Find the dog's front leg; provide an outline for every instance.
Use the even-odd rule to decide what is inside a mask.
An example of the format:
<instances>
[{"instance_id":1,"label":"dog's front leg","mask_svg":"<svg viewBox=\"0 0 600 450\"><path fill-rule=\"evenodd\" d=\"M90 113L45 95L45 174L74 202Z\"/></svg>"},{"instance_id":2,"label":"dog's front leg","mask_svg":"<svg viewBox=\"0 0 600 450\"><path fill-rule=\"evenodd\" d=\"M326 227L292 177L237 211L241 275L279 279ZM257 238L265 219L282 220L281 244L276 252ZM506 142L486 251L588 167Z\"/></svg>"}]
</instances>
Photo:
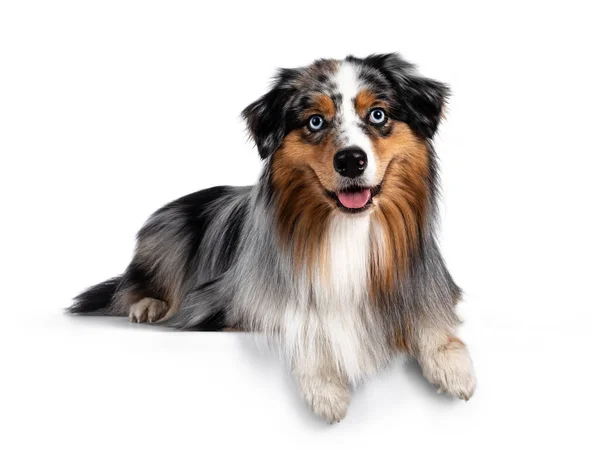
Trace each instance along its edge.
<instances>
[{"instance_id":1,"label":"dog's front leg","mask_svg":"<svg viewBox=\"0 0 600 450\"><path fill-rule=\"evenodd\" d=\"M329 423L339 422L345 417L348 407L350 399L350 389L349 384L345 376L341 374L335 368L333 362L322 360L300 358L294 364L293 371L304 397L314 413Z\"/></svg>"},{"instance_id":2,"label":"dog's front leg","mask_svg":"<svg viewBox=\"0 0 600 450\"><path fill-rule=\"evenodd\" d=\"M476 381L470 356L466 345L455 335L454 330L447 327L430 325L421 325L417 333L414 345L416 357L422 368L425 378L442 392L468 401L473 394L476 386Z\"/></svg>"}]
</instances>

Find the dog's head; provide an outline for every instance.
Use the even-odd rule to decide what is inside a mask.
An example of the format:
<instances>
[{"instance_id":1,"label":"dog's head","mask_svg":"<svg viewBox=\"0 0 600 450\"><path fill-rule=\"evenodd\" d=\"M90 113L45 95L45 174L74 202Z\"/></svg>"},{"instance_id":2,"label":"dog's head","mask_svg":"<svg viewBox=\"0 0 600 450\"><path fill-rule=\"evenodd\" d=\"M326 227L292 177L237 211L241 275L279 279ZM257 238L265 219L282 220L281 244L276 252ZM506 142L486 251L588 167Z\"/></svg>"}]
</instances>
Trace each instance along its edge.
<instances>
[{"instance_id":1,"label":"dog's head","mask_svg":"<svg viewBox=\"0 0 600 450\"><path fill-rule=\"evenodd\" d=\"M395 54L372 55L364 59L349 57L343 60L320 60L305 68L281 70L276 77L274 85L269 92L246 108L243 113L262 158L270 158L272 183L277 187L289 190L289 184L302 185L308 193L296 188L295 195L302 197L322 196L324 201L346 213L359 213L378 205L375 197L394 187L388 177L412 191L427 175L429 153L425 141L432 138L439 124L448 90L444 84L419 76L414 67Z\"/></svg>"},{"instance_id":2,"label":"dog's head","mask_svg":"<svg viewBox=\"0 0 600 450\"><path fill-rule=\"evenodd\" d=\"M434 156L428 142L436 132L449 91L445 85L418 75L414 67L395 54L369 56L364 59L349 57L343 60L320 60L305 68L280 70L269 92L246 108L243 113L262 158L267 160L267 180L275 194L276 219L283 242L292 244L294 257L298 264L322 259L328 226L334 215L361 217L372 214L376 225L372 228L384 242L385 255L378 257L387 269L377 271L388 275L380 284L390 286L397 271L408 264L409 256L419 246L435 183Z\"/></svg>"}]
</instances>

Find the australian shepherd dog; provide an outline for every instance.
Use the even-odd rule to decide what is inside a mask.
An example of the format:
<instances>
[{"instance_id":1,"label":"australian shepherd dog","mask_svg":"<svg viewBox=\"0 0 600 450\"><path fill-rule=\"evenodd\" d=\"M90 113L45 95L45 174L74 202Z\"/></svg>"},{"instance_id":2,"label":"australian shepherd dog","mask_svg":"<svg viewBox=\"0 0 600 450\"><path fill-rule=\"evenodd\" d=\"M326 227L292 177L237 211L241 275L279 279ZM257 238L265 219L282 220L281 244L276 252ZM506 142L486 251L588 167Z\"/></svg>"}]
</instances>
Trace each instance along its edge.
<instances>
[{"instance_id":1,"label":"australian shepherd dog","mask_svg":"<svg viewBox=\"0 0 600 450\"><path fill-rule=\"evenodd\" d=\"M122 275L89 288L76 298L69 312L77 314L122 315L137 323L158 323L183 329L217 330L231 328L264 333L281 349L311 410L328 422L338 422L346 415L352 386L386 365L401 351L418 361L426 378L442 392L467 400L474 393L475 379L468 350L455 333L459 322L454 310L462 294L446 268L435 238L437 183L436 155L432 144L449 92L446 85L419 75L414 66L393 53L341 60L321 59L306 67L279 70L270 91L248 106L242 114L265 165L257 185L242 187L214 187L185 196L157 210L139 231L134 256Z\"/></svg>"}]
</instances>

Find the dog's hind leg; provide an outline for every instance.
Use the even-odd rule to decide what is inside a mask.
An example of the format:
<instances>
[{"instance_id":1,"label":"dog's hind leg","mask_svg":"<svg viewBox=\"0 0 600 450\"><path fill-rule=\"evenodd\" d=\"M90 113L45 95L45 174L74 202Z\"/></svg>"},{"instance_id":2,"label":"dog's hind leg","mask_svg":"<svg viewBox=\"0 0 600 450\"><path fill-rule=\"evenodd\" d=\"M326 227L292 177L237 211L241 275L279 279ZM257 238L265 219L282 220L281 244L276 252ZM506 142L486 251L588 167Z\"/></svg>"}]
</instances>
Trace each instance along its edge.
<instances>
[{"instance_id":1,"label":"dog's hind leg","mask_svg":"<svg viewBox=\"0 0 600 450\"><path fill-rule=\"evenodd\" d=\"M231 301L231 295L224 280L225 276L221 276L204 283L195 288L184 297L178 312L172 318L168 318L165 324L171 326L182 329L210 331L222 330L228 328L235 327L236 323L230 323L227 316Z\"/></svg>"},{"instance_id":2,"label":"dog's hind leg","mask_svg":"<svg viewBox=\"0 0 600 450\"><path fill-rule=\"evenodd\" d=\"M130 321L134 323L153 323L165 318L172 305L168 300L165 289L159 289L158 284L147 270L144 270L139 262L134 260L128 267L123 275L120 287L115 299L114 308L118 309L124 315L128 315Z\"/></svg>"}]
</instances>

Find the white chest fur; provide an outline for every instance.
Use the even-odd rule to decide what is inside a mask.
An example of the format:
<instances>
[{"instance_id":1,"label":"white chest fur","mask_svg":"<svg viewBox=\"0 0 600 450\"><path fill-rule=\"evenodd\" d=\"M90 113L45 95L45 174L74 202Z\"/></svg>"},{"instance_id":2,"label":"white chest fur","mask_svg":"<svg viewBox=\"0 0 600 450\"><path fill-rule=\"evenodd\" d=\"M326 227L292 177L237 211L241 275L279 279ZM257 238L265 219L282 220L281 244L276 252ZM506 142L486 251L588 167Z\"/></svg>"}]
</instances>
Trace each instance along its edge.
<instances>
[{"instance_id":1,"label":"white chest fur","mask_svg":"<svg viewBox=\"0 0 600 450\"><path fill-rule=\"evenodd\" d=\"M369 270L373 245L371 241L371 215L352 216L338 213L330 224L327 241L327 257L316 272L300 282L298 288L299 302L287 308L284 321L284 344L292 353L293 358L309 365L317 367L325 361L332 363L354 383L376 370L388 357L388 347L385 341L385 334L374 313L368 293Z\"/></svg>"}]
</instances>

